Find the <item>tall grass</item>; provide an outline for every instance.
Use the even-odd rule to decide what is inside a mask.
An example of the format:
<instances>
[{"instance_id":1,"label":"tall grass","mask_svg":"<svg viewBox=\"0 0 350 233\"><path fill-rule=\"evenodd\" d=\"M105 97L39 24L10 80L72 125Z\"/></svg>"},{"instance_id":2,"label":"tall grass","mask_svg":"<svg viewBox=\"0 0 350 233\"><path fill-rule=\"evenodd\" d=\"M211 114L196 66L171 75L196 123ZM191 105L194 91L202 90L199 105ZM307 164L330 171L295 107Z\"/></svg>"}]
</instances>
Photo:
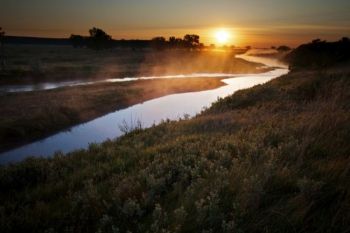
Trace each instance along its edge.
<instances>
[{"instance_id":1,"label":"tall grass","mask_svg":"<svg viewBox=\"0 0 350 233\"><path fill-rule=\"evenodd\" d=\"M29 159L21 163L0 168L0 219L1 232L240 232L348 232L350 219L349 153L350 149L350 74L342 72L333 73L303 72L292 73L263 85L238 92L232 96L219 101L200 115L192 119L173 122L165 122L149 129L134 131L114 141L108 141L100 145L92 144L89 149L74 152L67 155L57 154L53 159Z\"/></svg>"}]
</instances>

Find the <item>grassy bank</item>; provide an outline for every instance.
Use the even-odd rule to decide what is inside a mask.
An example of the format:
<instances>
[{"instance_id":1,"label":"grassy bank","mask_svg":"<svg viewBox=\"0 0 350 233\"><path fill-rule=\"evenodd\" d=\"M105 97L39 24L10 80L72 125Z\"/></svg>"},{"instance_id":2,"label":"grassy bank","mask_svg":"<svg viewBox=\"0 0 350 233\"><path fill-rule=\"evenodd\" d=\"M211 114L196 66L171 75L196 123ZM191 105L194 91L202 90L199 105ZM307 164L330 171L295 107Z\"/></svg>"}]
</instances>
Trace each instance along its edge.
<instances>
[{"instance_id":1,"label":"grassy bank","mask_svg":"<svg viewBox=\"0 0 350 233\"><path fill-rule=\"evenodd\" d=\"M27 45L5 45L5 51L6 71L0 71L0 85L14 85L38 83L57 81L94 80L112 78L122 78L128 76L140 76L213 72L226 73L247 73L264 72L257 69L261 65L234 58L235 54L227 52L168 50L163 51L145 50L112 49L98 52L82 48L75 49L69 46ZM182 92L206 90L223 85L220 80L206 79L161 80L145 81L130 83L99 84L97 85L62 88L56 90L27 93L0 93L0 147L1 151L35 140L80 123L88 121L105 114L143 101L169 94Z\"/></svg>"},{"instance_id":2,"label":"grassy bank","mask_svg":"<svg viewBox=\"0 0 350 233\"><path fill-rule=\"evenodd\" d=\"M227 52L201 51L172 50L156 51L147 49L143 50L114 49L97 52L86 48L73 48L69 46L27 45L5 45L5 72L0 72L0 85L21 84L60 81L85 80L91 80L111 78L123 78L127 76L171 75L180 74L206 72L243 73L250 73L259 72L255 69L260 65L247 62L241 59L234 59L235 53Z\"/></svg>"},{"instance_id":3,"label":"grassy bank","mask_svg":"<svg viewBox=\"0 0 350 233\"><path fill-rule=\"evenodd\" d=\"M176 122L167 122L149 129L135 131L114 141L108 141L100 145L91 145L89 149L74 152L67 155L58 154L52 159L33 159L0 169L0 219L1 232L114 232L348 232L350 219L350 167L350 72L343 67L320 72L305 70L291 73L263 85L237 92L233 96L220 100L209 109L193 119Z\"/></svg>"},{"instance_id":4,"label":"grassy bank","mask_svg":"<svg viewBox=\"0 0 350 233\"><path fill-rule=\"evenodd\" d=\"M61 88L45 91L37 91L31 92L0 94L0 151L6 149L23 144L67 128L77 124L85 122L119 109L123 108L148 100L170 94L214 89L225 84L217 78L190 78L188 79L171 79L145 80L132 82L118 83L104 83L91 85Z\"/></svg>"}]
</instances>

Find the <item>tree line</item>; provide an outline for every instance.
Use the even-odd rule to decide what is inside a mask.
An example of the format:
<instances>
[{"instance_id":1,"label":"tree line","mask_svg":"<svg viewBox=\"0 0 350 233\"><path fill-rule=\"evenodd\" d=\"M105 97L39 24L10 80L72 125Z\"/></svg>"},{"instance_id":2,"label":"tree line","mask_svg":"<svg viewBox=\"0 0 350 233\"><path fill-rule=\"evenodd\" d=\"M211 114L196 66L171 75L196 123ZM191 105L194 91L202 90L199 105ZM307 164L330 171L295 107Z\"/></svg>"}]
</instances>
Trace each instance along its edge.
<instances>
[{"instance_id":1,"label":"tree line","mask_svg":"<svg viewBox=\"0 0 350 233\"><path fill-rule=\"evenodd\" d=\"M151 47L159 50L166 49L200 49L204 48L204 44L200 42L200 36L193 34L188 34L181 38L177 38L173 36L168 39L167 41L165 37L156 37L151 40Z\"/></svg>"},{"instance_id":2,"label":"tree line","mask_svg":"<svg viewBox=\"0 0 350 233\"><path fill-rule=\"evenodd\" d=\"M89 36L85 36L72 34L69 39L73 47L77 48L86 47L95 50L102 50L117 47L143 48L153 48L158 50L171 49L200 49L204 48L204 44L200 42L200 36L193 34L186 34L183 38L179 38L172 36L168 40L164 37L155 37L150 40L115 40L103 30L95 27L89 30Z\"/></svg>"},{"instance_id":3,"label":"tree line","mask_svg":"<svg viewBox=\"0 0 350 233\"><path fill-rule=\"evenodd\" d=\"M287 52L291 50L292 50L289 46L283 45L277 47L276 46L272 46L271 49L274 49L278 51L279 52Z\"/></svg>"},{"instance_id":4,"label":"tree line","mask_svg":"<svg viewBox=\"0 0 350 233\"><path fill-rule=\"evenodd\" d=\"M101 29L94 27L93 28L89 30L89 35L90 36L86 37L80 35L76 35L72 34L69 39L74 48L84 47L87 47L92 49L97 50L107 49L113 47L112 39L113 38Z\"/></svg>"}]
</instances>

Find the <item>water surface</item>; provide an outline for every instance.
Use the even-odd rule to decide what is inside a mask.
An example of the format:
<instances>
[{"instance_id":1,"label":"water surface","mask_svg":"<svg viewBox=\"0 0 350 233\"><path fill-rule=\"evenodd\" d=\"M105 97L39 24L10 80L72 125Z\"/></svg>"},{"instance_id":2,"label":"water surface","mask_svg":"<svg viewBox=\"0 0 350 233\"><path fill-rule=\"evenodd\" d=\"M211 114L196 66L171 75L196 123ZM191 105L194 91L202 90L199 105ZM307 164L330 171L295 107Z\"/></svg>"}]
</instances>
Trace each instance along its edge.
<instances>
[{"instance_id":1,"label":"water surface","mask_svg":"<svg viewBox=\"0 0 350 233\"><path fill-rule=\"evenodd\" d=\"M30 156L34 156L51 157L56 151L69 152L78 149L87 148L90 143L99 143L108 139L112 139L122 135L120 128L124 121L130 125L134 124L137 120L141 121L143 127L149 127L160 122L165 119L176 120L186 114L193 116L199 113L203 108L208 107L219 98L223 98L239 90L247 88L264 83L289 72L286 68L280 68L266 73L242 75L229 78L223 80L227 85L208 91L174 94L147 101L143 103L137 104L122 110L116 111L86 123L73 127L68 131L61 132L54 135L38 141L0 154L0 164L6 164L12 162L18 162ZM253 57L249 56L245 60L249 60ZM267 65L273 65L270 63L264 63Z\"/></svg>"},{"instance_id":2,"label":"water surface","mask_svg":"<svg viewBox=\"0 0 350 233\"><path fill-rule=\"evenodd\" d=\"M203 78L207 77L210 78L215 77L219 78L236 76L239 74L217 73L194 73L192 74L166 75L160 76L131 77L118 78L108 79L104 79L91 81L87 80L64 81L52 82L47 82L32 84L8 85L4 85L0 86L0 92L6 92L10 93L17 92L25 92L36 91L49 90L64 87L80 86L85 85L90 85L99 83L114 82L125 82L141 80L163 79L190 78Z\"/></svg>"}]
</instances>

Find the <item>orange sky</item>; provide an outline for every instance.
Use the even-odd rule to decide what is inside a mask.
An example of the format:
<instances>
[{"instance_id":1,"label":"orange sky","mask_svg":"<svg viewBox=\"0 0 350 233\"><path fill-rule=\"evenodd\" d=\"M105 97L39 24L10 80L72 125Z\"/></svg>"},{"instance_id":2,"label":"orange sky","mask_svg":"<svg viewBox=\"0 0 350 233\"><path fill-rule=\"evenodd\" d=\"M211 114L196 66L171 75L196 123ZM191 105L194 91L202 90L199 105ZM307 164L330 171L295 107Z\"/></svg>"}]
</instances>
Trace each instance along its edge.
<instances>
[{"instance_id":1,"label":"orange sky","mask_svg":"<svg viewBox=\"0 0 350 233\"><path fill-rule=\"evenodd\" d=\"M87 34L89 28L94 26L102 28L116 39L149 39L156 36L174 36L181 37L186 34L191 33L200 34L202 42L208 44L217 42L215 38L215 31L223 27L232 35L227 45L266 47L273 45L285 44L293 46L318 38L330 40L336 40L344 36L350 36L350 1L344 0L236 0L126 0L30 0L0 0L0 26L4 28L8 35L19 35L53 37L68 37L71 33L78 34Z\"/></svg>"}]
</instances>

